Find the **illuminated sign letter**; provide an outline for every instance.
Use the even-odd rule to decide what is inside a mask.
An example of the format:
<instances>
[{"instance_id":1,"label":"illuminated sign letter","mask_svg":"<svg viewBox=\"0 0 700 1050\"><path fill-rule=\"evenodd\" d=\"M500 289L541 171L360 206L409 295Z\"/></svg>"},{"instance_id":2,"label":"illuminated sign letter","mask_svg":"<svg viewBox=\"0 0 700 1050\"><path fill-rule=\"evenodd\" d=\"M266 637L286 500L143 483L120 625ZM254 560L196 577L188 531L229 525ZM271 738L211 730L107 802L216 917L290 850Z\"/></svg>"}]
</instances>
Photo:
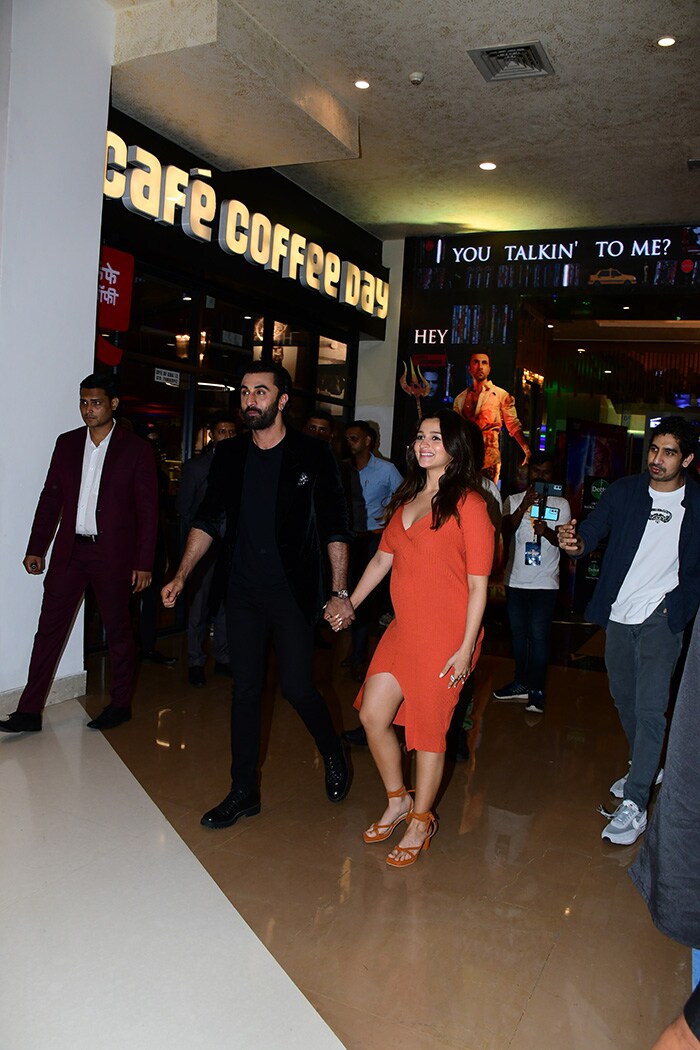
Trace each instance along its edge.
<instances>
[{"instance_id":1,"label":"illuminated sign letter","mask_svg":"<svg viewBox=\"0 0 700 1050\"><path fill-rule=\"evenodd\" d=\"M280 224L275 224L272 230L272 240L270 256L268 260L265 264L265 269L279 274L281 259L287 255L290 230L286 227Z\"/></svg>"},{"instance_id":2,"label":"illuminated sign letter","mask_svg":"<svg viewBox=\"0 0 700 1050\"><path fill-rule=\"evenodd\" d=\"M329 252L325 257L322 276L323 280L321 291L324 296L328 298L338 298L338 285L341 274L341 263L340 259L336 254Z\"/></svg>"},{"instance_id":3,"label":"illuminated sign letter","mask_svg":"<svg viewBox=\"0 0 700 1050\"><path fill-rule=\"evenodd\" d=\"M323 269L324 252L320 246L312 242L307 245L305 268L299 274L300 283L306 288L317 291L321 290L321 276Z\"/></svg>"},{"instance_id":4,"label":"illuminated sign letter","mask_svg":"<svg viewBox=\"0 0 700 1050\"><path fill-rule=\"evenodd\" d=\"M126 143L115 133L108 131L106 141L103 194L110 199L122 199L126 185L126 180L123 173L127 166L128 151Z\"/></svg>"},{"instance_id":5,"label":"illuminated sign letter","mask_svg":"<svg viewBox=\"0 0 700 1050\"><path fill-rule=\"evenodd\" d=\"M219 244L222 249L229 254L243 255L246 251L248 242L247 234L250 218L250 213L246 206L237 200L226 200L222 205L219 227Z\"/></svg>"},{"instance_id":6,"label":"illuminated sign letter","mask_svg":"<svg viewBox=\"0 0 700 1050\"><path fill-rule=\"evenodd\" d=\"M175 221L175 207L184 208L186 204L186 191L189 181L189 173L173 165L167 165L163 170L159 215L156 221L160 224L172 226Z\"/></svg>"},{"instance_id":7,"label":"illuminated sign letter","mask_svg":"<svg viewBox=\"0 0 700 1050\"><path fill-rule=\"evenodd\" d=\"M375 291L376 299L376 316L381 319L386 318L388 312L389 298L389 283L377 278Z\"/></svg>"},{"instance_id":8,"label":"illuminated sign letter","mask_svg":"<svg viewBox=\"0 0 700 1050\"><path fill-rule=\"evenodd\" d=\"M205 223L213 221L216 210L216 195L213 188L199 179L196 179L188 185L186 193L186 203L182 216L182 226L186 234L196 240L207 242L211 240L212 229Z\"/></svg>"},{"instance_id":9,"label":"illuminated sign letter","mask_svg":"<svg viewBox=\"0 0 700 1050\"><path fill-rule=\"evenodd\" d=\"M272 230L271 222L266 216L256 212L252 217L250 223L248 247L245 253L245 257L248 262L265 265L270 257Z\"/></svg>"},{"instance_id":10,"label":"illuminated sign letter","mask_svg":"<svg viewBox=\"0 0 700 1050\"><path fill-rule=\"evenodd\" d=\"M375 304L375 279L373 275L363 270L362 275L360 297L360 306L363 312L373 315Z\"/></svg>"},{"instance_id":11,"label":"illuminated sign letter","mask_svg":"<svg viewBox=\"0 0 700 1050\"><path fill-rule=\"evenodd\" d=\"M305 259L306 240L301 234L293 233L290 239L288 253L283 262L282 269L282 277L294 280L300 279L299 272L300 268L303 267Z\"/></svg>"},{"instance_id":12,"label":"illuminated sign letter","mask_svg":"<svg viewBox=\"0 0 700 1050\"><path fill-rule=\"evenodd\" d=\"M343 262L341 269L341 280L339 301L354 307L358 307L360 296L361 271L354 263Z\"/></svg>"},{"instance_id":13,"label":"illuminated sign letter","mask_svg":"<svg viewBox=\"0 0 700 1050\"><path fill-rule=\"evenodd\" d=\"M154 219L158 217L160 202L161 165L158 159L152 154L138 146L130 146L128 150L128 161L130 166L126 174L126 188L123 198L124 205L132 212Z\"/></svg>"}]
</instances>

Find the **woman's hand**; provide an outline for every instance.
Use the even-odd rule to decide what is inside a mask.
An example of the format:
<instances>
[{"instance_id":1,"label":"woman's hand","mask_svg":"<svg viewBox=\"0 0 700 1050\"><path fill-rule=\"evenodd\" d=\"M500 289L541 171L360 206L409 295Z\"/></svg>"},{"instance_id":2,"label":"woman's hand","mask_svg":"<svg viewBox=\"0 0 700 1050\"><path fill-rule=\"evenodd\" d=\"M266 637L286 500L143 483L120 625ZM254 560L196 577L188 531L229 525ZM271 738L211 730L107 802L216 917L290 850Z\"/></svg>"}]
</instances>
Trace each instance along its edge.
<instances>
[{"instance_id":1,"label":"woman's hand","mask_svg":"<svg viewBox=\"0 0 700 1050\"><path fill-rule=\"evenodd\" d=\"M469 676L471 672L471 667L472 651L467 652L463 649L460 649L450 657L440 673L440 678L443 678L452 667L448 688L461 688L463 684Z\"/></svg>"}]
</instances>

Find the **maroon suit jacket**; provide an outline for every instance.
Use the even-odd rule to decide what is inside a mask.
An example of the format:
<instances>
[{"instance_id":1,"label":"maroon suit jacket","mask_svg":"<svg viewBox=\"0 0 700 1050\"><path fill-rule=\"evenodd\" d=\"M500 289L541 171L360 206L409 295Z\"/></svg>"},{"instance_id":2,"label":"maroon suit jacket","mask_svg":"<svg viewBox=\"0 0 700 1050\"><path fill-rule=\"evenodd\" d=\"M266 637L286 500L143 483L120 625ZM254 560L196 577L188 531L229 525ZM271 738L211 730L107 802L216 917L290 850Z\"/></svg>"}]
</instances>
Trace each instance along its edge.
<instances>
[{"instance_id":1,"label":"maroon suit jacket","mask_svg":"<svg viewBox=\"0 0 700 1050\"><path fill-rule=\"evenodd\" d=\"M147 442L117 424L110 440L102 470L96 515L99 535L98 550L115 576L130 575L133 570L152 572L158 520L158 494L155 457ZM48 575L65 569L73 551L86 431L84 426L58 437L32 526L27 553L44 557L58 527Z\"/></svg>"}]
</instances>

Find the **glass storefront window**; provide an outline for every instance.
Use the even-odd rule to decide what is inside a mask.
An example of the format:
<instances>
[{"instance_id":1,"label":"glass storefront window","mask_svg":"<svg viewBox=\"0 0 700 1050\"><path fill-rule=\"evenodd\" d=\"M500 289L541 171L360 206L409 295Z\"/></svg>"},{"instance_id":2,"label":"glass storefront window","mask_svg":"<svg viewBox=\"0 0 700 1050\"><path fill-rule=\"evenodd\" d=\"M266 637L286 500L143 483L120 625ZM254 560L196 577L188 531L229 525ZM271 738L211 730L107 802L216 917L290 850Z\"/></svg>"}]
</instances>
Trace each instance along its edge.
<instances>
[{"instance_id":1,"label":"glass storefront window","mask_svg":"<svg viewBox=\"0 0 700 1050\"><path fill-rule=\"evenodd\" d=\"M321 335L319 342L319 350L316 393L319 397L343 400L347 395L347 344Z\"/></svg>"}]
</instances>

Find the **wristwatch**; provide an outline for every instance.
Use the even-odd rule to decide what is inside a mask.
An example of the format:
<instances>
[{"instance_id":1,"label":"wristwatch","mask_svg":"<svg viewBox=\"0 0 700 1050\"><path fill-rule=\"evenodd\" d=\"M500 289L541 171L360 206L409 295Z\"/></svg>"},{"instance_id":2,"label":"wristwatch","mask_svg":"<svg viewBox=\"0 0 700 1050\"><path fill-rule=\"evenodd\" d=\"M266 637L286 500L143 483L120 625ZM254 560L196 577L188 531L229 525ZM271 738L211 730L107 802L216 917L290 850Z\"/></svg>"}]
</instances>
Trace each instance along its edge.
<instances>
[{"instance_id":1,"label":"wristwatch","mask_svg":"<svg viewBox=\"0 0 700 1050\"><path fill-rule=\"evenodd\" d=\"M347 589L339 589L341 590L331 591L331 596L336 598L343 599L348 599L349 593Z\"/></svg>"}]
</instances>

